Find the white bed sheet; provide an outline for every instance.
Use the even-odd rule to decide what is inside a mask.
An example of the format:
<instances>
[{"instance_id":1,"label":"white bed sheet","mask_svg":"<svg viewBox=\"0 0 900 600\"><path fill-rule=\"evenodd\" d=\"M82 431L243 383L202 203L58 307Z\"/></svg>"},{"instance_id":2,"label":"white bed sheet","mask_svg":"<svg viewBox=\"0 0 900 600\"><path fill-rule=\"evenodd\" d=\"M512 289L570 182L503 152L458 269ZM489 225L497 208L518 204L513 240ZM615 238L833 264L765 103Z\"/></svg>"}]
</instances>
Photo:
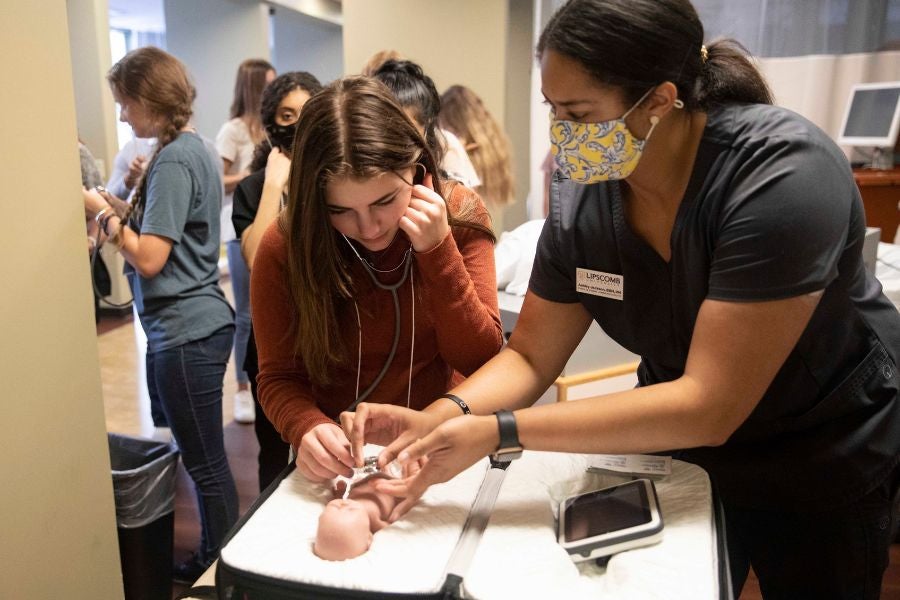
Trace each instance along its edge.
<instances>
[{"instance_id":1,"label":"white bed sheet","mask_svg":"<svg viewBox=\"0 0 900 600\"><path fill-rule=\"evenodd\" d=\"M882 285L884 294L890 299L895 306L900 307L900 245L888 243L880 242L878 244L876 271L876 276Z\"/></svg>"},{"instance_id":2,"label":"white bed sheet","mask_svg":"<svg viewBox=\"0 0 900 600\"><path fill-rule=\"evenodd\" d=\"M663 541L656 545L615 555L604 570L589 562L576 565L556 542L555 509L564 496L617 483L625 478L584 472L591 456L528 452L508 470L489 524L464 581L466 596L485 600L513 598L654 598L699 600L717 598L719 590L715 530L709 479L701 468L674 460L672 474L656 483L665 525ZM419 504L402 520L377 533L369 552L355 559L341 562L322 561L311 552L318 516L331 493L323 486L309 484L294 471L223 549L220 561L236 568L285 580L345 588L407 593L436 591L444 581L444 570L487 466L485 459L451 481L430 488Z\"/></svg>"}]
</instances>

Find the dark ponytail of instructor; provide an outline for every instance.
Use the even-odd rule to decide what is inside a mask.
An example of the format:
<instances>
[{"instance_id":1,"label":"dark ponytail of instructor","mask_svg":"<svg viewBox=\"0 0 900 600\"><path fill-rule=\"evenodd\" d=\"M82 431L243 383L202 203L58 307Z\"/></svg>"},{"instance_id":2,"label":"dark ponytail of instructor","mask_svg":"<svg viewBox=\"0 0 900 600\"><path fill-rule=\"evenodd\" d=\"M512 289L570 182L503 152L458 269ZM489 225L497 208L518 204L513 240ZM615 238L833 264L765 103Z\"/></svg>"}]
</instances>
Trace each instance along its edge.
<instances>
[{"instance_id":1,"label":"dark ponytail of instructor","mask_svg":"<svg viewBox=\"0 0 900 600\"><path fill-rule=\"evenodd\" d=\"M626 104L635 102L651 87L669 80L677 86L679 96L688 110L706 110L714 106L732 103L772 103L772 95L763 77L750 60L745 49L733 39L720 39L703 46L704 30L696 11L688 0L571 0L555 13L540 36L536 52L539 57L548 49L577 61L601 84L619 87L624 91Z\"/></svg>"}]
</instances>

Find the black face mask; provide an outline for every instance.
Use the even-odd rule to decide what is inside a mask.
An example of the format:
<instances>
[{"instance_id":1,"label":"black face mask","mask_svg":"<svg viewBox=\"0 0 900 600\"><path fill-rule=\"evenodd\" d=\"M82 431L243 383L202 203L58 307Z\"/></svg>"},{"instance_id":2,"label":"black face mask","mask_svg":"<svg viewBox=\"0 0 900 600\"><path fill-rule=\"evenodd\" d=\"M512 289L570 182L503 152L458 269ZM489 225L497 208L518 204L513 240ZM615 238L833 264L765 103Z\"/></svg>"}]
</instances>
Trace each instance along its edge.
<instances>
[{"instance_id":1,"label":"black face mask","mask_svg":"<svg viewBox=\"0 0 900 600\"><path fill-rule=\"evenodd\" d=\"M297 121L289 125L281 125L273 123L265 128L271 144L278 147L287 154L290 154L294 137L297 127Z\"/></svg>"}]
</instances>

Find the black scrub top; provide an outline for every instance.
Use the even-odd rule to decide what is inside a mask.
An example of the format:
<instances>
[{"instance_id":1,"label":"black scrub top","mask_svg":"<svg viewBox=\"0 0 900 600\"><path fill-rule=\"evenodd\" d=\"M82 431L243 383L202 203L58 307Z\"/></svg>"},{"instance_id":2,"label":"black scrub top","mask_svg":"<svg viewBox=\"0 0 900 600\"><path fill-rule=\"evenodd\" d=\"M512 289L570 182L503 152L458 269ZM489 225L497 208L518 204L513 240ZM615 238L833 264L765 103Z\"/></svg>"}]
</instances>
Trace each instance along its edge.
<instances>
[{"instance_id":1,"label":"black scrub top","mask_svg":"<svg viewBox=\"0 0 900 600\"><path fill-rule=\"evenodd\" d=\"M233 194L232 223L235 229L237 238L240 239L247 228L252 225L258 211L265 180L265 170L261 169L252 173L239 182Z\"/></svg>"},{"instance_id":2,"label":"black scrub top","mask_svg":"<svg viewBox=\"0 0 900 600\"><path fill-rule=\"evenodd\" d=\"M244 232L254 222L260 203L265 180L265 169L260 169L245 177L237 186L233 194L232 223L236 232L237 239L241 239ZM241 367L254 383L258 374L258 356L255 341L255 336L251 323L244 363Z\"/></svg>"},{"instance_id":3,"label":"black scrub top","mask_svg":"<svg viewBox=\"0 0 900 600\"><path fill-rule=\"evenodd\" d=\"M620 182L579 185L557 174L551 187L551 208L540 238L529 289L549 302L581 302L609 337L641 357L639 386L670 381L682 376L698 311L704 299L739 302L774 300L825 290L806 330L751 415L723 446L683 449L675 455L707 469L726 503L752 508L776 509L828 508L853 501L880 484L900 460L900 412L897 365L900 348L900 316L873 275L865 271L861 254L865 230L863 207L847 159L825 133L800 116L776 106L740 104L711 109L689 185L671 232L671 257L668 263L630 229L625 216Z\"/></svg>"}]
</instances>

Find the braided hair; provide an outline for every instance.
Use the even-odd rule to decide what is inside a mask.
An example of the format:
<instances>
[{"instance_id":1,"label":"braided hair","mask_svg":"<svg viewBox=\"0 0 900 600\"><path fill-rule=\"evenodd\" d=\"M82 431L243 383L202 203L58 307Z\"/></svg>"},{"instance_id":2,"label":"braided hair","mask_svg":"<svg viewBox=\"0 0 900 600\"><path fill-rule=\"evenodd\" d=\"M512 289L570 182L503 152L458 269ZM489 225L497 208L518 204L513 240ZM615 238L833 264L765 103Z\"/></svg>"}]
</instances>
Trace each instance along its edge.
<instances>
[{"instance_id":1,"label":"braided hair","mask_svg":"<svg viewBox=\"0 0 900 600\"><path fill-rule=\"evenodd\" d=\"M162 148L174 141L189 122L192 115L192 105L196 95L196 90L184 65L177 58L158 48L152 47L143 47L130 52L114 65L107 74L107 80L114 91L121 97L139 103L156 121L157 128L156 132L157 142L147 168L135 187L135 193L130 206L120 223L120 230L131 218L140 219L146 200L146 177Z\"/></svg>"}]
</instances>

